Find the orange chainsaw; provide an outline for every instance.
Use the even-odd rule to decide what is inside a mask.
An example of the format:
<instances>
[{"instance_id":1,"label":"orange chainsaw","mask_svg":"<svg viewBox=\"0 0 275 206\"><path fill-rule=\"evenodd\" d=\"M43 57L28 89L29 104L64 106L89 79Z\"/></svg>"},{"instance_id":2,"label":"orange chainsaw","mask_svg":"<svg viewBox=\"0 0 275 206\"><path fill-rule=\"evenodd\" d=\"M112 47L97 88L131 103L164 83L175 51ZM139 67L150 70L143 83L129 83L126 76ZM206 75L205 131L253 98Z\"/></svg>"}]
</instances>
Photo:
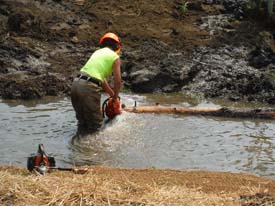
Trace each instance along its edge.
<instances>
[{"instance_id":1,"label":"orange chainsaw","mask_svg":"<svg viewBox=\"0 0 275 206\"><path fill-rule=\"evenodd\" d=\"M120 97L116 98L116 100L115 100L111 97L108 98L103 102L102 107L103 118L105 118L105 113L106 115L109 119L113 119L116 115L121 114L121 108Z\"/></svg>"},{"instance_id":2,"label":"orange chainsaw","mask_svg":"<svg viewBox=\"0 0 275 206\"><path fill-rule=\"evenodd\" d=\"M43 144L39 144L37 154L33 155L29 157L28 156L27 167L29 171L36 171L41 174L42 174L46 173L49 169L50 168L55 167L55 161L54 157L50 157L46 155Z\"/></svg>"},{"instance_id":3,"label":"orange chainsaw","mask_svg":"<svg viewBox=\"0 0 275 206\"><path fill-rule=\"evenodd\" d=\"M45 153L43 144L39 144L37 154L34 154L29 157L28 156L27 165L27 169L32 172L33 171L43 175L50 170L57 170L68 171L72 171L77 174L83 174L87 172L88 170L88 168L66 168L56 167L56 163L54 157L51 157L49 156Z\"/></svg>"}]
</instances>

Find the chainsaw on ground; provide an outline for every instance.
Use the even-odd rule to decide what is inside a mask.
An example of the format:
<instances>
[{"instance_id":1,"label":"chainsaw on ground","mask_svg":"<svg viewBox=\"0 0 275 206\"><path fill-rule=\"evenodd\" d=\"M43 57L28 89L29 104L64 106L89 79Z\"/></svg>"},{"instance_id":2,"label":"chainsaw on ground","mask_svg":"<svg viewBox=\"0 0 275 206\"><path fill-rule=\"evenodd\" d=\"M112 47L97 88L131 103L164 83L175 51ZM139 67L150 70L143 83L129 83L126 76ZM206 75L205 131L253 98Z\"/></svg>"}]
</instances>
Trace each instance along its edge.
<instances>
[{"instance_id":1,"label":"chainsaw on ground","mask_svg":"<svg viewBox=\"0 0 275 206\"><path fill-rule=\"evenodd\" d=\"M35 171L41 174L42 174L46 173L49 169L56 166L54 157L50 157L45 153L43 144L39 144L37 154L34 154L29 157L28 158L27 163L27 167L29 171Z\"/></svg>"},{"instance_id":2,"label":"chainsaw on ground","mask_svg":"<svg viewBox=\"0 0 275 206\"><path fill-rule=\"evenodd\" d=\"M43 144L39 144L37 154L32 154L27 160L27 169L31 172L35 172L38 174L44 175L44 174L50 170L57 170L68 171L72 171L77 174L83 174L87 172L89 170L86 168L66 168L56 167L56 163L54 157L51 157L49 156L45 153Z\"/></svg>"}]
</instances>

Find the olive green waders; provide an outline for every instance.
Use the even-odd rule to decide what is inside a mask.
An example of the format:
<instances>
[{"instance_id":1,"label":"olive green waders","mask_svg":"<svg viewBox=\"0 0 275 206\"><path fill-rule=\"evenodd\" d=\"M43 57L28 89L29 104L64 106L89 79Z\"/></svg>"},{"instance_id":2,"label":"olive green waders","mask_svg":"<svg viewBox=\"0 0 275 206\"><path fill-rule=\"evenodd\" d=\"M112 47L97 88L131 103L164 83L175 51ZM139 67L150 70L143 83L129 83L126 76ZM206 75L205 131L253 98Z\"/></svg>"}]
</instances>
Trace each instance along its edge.
<instances>
[{"instance_id":1,"label":"olive green waders","mask_svg":"<svg viewBox=\"0 0 275 206\"><path fill-rule=\"evenodd\" d=\"M101 127L103 120L103 119L100 108L101 104L100 102L101 96L101 87L98 85L94 83L79 78L75 78L72 85L71 94L71 99L73 107L76 113L76 117L78 121L78 134L83 134L92 133L96 131Z\"/></svg>"}]
</instances>

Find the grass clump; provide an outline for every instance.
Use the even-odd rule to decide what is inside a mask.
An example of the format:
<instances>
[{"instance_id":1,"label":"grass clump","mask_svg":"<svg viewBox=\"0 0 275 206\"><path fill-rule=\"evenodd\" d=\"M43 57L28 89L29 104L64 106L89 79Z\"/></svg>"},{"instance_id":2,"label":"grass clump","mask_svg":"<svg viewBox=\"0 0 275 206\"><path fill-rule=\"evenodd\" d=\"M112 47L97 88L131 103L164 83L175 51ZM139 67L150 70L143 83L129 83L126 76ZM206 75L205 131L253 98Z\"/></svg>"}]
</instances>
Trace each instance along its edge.
<instances>
[{"instance_id":1,"label":"grass clump","mask_svg":"<svg viewBox=\"0 0 275 206\"><path fill-rule=\"evenodd\" d=\"M183 16L187 14L186 13L188 12L188 3L190 2L184 1L183 0L181 7L181 12Z\"/></svg>"}]
</instances>

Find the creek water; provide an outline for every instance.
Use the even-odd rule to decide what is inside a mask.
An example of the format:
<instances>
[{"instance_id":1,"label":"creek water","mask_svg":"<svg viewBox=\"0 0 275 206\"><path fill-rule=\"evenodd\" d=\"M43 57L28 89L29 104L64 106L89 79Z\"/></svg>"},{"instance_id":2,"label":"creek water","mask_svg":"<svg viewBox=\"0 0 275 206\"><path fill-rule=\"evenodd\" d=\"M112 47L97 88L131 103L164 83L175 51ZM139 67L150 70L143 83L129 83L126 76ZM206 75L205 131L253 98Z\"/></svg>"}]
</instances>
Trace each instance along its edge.
<instances>
[{"instance_id":1,"label":"creek water","mask_svg":"<svg viewBox=\"0 0 275 206\"><path fill-rule=\"evenodd\" d=\"M31 153L35 153L39 143L43 144L48 155L55 157L58 166L87 165L102 165L114 167L137 168L150 168L167 169L223 171L249 173L271 178L275 178L275 120L223 118L199 116L152 114L144 114L124 113L111 122L105 125L98 133L81 138L73 138L77 129L77 120L69 98L56 99L48 98L37 101L12 101L0 100L0 165L13 165L26 166L27 158ZM133 106L135 101L140 105L151 105L157 102L163 105L196 106L225 106L258 108L267 106L240 102L235 104L218 100L193 99L182 95L143 95L121 94L122 102L129 106Z\"/></svg>"}]
</instances>

